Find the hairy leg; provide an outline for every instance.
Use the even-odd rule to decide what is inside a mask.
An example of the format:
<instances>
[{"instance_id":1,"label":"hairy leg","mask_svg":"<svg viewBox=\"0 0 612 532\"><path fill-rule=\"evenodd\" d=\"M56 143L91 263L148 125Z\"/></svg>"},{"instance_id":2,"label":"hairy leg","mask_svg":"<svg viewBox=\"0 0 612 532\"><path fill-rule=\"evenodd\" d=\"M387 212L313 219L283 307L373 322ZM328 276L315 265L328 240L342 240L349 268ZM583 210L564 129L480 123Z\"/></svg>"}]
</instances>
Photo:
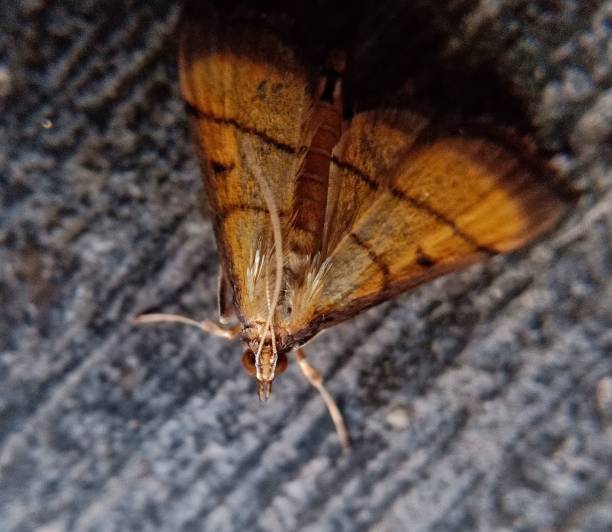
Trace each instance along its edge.
<instances>
[{"instance_id":1,"label":"hairy leg","mask_svg":"<svg viewBox=\"0 0 612 532\"><path fill-rule=\"evenodd\" d=\"M228 339L234 339L239 335L240 329L240 323L230 328L225 328L215 322L208 320L198 321L179 315L159 313L139 315L132 322L137 325L152 323L168 322L181 323L197 327L206 332L214 335Z\"/></svg>"}]
</instances>

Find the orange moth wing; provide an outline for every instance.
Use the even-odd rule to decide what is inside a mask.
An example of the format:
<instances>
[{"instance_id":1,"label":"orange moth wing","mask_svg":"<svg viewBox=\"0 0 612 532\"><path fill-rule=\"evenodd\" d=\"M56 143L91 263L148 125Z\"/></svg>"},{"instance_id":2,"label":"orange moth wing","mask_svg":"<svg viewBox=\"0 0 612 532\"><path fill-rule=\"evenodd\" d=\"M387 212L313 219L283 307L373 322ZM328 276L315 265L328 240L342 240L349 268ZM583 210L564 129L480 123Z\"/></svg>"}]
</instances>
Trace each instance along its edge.
<instances>
[{"instance_id":1,"label":"orange moth wing","mask_svg":"<svg viewBox=\"0 0 612 532\"><path fill-rule=\"evenodd\" d=\"M203 168L205 189L214 215L217 241L226 278L233 289L233 301L241 321L267 314L264 290L256 281L262 277L271 251L271 232L269 214L253 174L257 172L269 184L282 220L286 223L293 205L294 177L300 165L299 146L302 135L302 122L310 104L305 73L290 51L271 35L246 28L237 37L228 26L218 23L216 10L210 10L206 16L185 20L181 31L179 61L182 96L193 121L197 146Z\"/></svg>"}]
</instances>

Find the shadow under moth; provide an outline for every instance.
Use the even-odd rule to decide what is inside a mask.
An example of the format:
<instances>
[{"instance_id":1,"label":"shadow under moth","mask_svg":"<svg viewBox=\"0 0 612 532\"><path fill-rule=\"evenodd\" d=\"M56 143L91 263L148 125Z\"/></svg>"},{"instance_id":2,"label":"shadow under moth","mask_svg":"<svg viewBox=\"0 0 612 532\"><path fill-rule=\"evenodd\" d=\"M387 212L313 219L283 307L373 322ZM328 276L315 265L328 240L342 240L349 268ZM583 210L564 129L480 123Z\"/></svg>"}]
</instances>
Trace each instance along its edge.
<instances>
[{"instance_id":1,"label":"shadow under moth","mask_svg":"<svg viewBox=\"0 0 612 532\"><path fill-rule=\"evenodd\" d=\"M383 107L353 112L346 108L344 92L345 53L330 51L316 69L307 68L284 40L259 24L226 24L215 9L202 8L198 17L186 17L181 27L179 59L181 92L192 121L221 262L219 297L220 324L167 314L146 314L136 319L138 323L173 321L195 325L206 331L230 338L239 335L245 343L242 365L256 379L260 400L269 398L273 380L287 367L287 355L293 351L306 378L322 393L344 448L349 446L348 433L335 402L324 387L319 373L307 362L302 346L323 330L422 283L500 253L516 250L552 227L566 207L564 196L555 186L545 162L539 160L530 144L507 129L466 122L450 124L413 109Z\"/></svg>"}]
</instances>

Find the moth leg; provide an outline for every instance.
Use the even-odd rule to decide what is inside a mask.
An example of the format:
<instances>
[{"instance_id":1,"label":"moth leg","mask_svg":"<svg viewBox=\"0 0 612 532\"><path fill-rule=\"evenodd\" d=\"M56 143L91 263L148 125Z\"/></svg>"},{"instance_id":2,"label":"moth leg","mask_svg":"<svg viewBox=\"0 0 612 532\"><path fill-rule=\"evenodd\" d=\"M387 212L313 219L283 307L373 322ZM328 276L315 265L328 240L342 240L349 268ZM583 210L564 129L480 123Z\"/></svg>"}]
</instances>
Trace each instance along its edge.
<instances>
[{"instance_id":1,"label":"moth leg","mask_svg":"<svg viewBox=\"0 0 612 532\"><path fill-rule=\"evenodd\" d=\"M235 311L232 302L232 288L222 267L218 278L218 307L219 321L223 324L227 324L235 315Z\"/></svg>"},{"instance_id":2,"label":"moth leg","mask_svg":"<svg viewBox=\"0 0 612 532\"><path fill-rule=\"evenodd\" d=\"M348 452L350 448L350 441L348 432L341 413L336 403L325 387L320 372L308 363L306 359L306 355L303 349L299 348L296 352L296 358L300 368L304 375L313 387L317 389L321 395L326 405L331 418L334 424L342 447L345 452Z\"/></svg>"},{"instance_id":3,"label":"moth leg","mask_svg":"<svg viewBox=\"0 0 612 532\"><path fill-rule=\"evenodd\" d=\"M226 328L212 321L208 320L197 321L180 315L157 313L139 315L132 321L137 325L152 323L168 322L181 323L194 326L208 333L231 340L235 338L239 335L241 326L238 324L230 328Z\"/></svg>"}]
</instances>

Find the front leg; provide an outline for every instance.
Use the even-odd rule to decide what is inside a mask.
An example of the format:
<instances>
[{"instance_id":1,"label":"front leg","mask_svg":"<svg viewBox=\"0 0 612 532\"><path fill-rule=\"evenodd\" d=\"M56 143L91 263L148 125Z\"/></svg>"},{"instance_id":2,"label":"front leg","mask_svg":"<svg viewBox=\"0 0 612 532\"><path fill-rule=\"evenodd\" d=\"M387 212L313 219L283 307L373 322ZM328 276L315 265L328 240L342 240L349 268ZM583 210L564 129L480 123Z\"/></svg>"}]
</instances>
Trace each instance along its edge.
<instances>
[{"instance_id":1,"label":"front leg","mask_svg":"<svg viewBox=\"0 0 612 532\"><path fill-rule=\"evenodd\" d=\"M218 313L221 324L228 324L236 315L232 300L233 290L223 268L221 268L218 278Z\"/></svg>"},{"instance_id":2,"label":"front leg","mask_svg":"<svg viewBox=\"0 0 612 532\"><path fill-rule=\"evenodd\" d=\"M320 372L308 363L306 359L306 355L303 349L299 348L296 352L296 358L302 372L313 387L317 389L321 395L326 405L337 432L342 447L345 453L350 450L350 441L348 432L341 413L336 403L325 387Z\"/></svg>"},{"instance_id":3,"label":"front leg","mask_svg":"<svg viewBox=\"0 0 612 532\"><path fill-rule=\"evenodd\" d=\"M226 328L210 320L197 321L180 315L159 313L139 315L132 322L137 325L152 323L159 323L168 322L181 323L197 327L202 330L208 333L231 340L235 338L239 335L241 328L240 323L230 328Z\"/></svg>"}]
</instances>

